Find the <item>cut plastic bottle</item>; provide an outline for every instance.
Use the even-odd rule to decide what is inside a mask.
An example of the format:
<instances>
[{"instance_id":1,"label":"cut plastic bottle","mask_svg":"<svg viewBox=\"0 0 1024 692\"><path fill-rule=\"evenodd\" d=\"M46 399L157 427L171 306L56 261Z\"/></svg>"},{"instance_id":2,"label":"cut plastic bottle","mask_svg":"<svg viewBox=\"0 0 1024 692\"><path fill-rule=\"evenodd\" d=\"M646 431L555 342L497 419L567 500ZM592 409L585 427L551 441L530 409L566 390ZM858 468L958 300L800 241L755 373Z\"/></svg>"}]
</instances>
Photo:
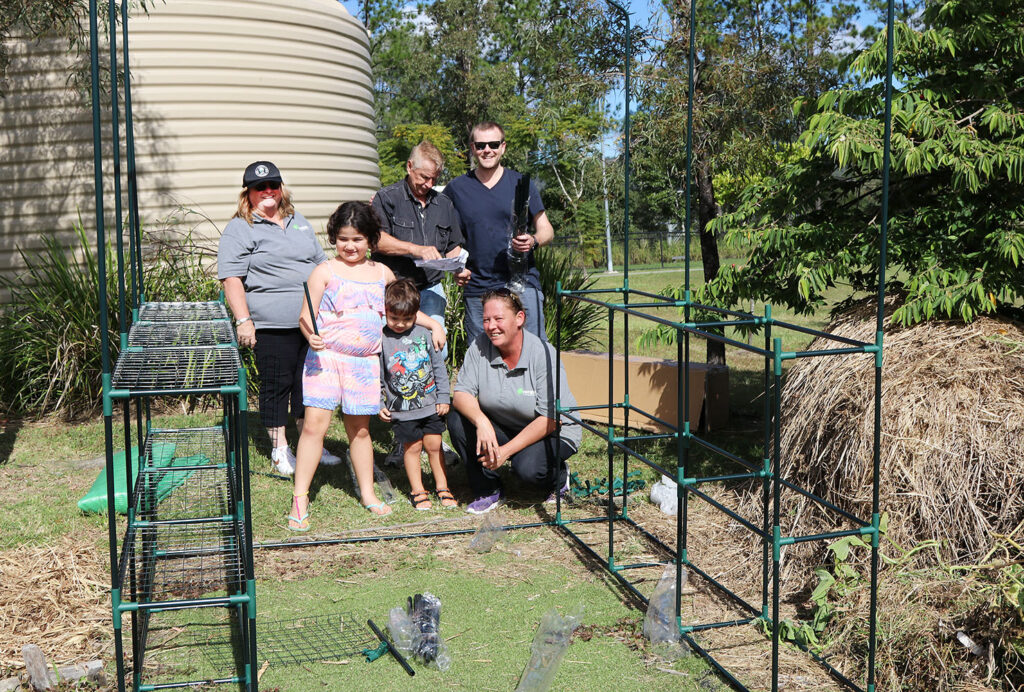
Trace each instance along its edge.
<instances>
[{"instance_id":1,"label":"cut plastic bottle","mask_svg":"<svg viewBox=\"0 0 1024 692\"><path fill-rule=\"evenodd\" d=\"M676 565L670 564L665 569L649 601L643 627L643 634L651 643L656 653L664 658L671 660L690 655L689 646L681 638L675 615L676 599ZM688 574L685 568L680 568L682 572L681 577L681 588L686 586Z\"/></svg>"},{"instance_id":2,"label":"cut plastic bottle","mask_svg":"<svg viewBox=\"0 0 1024 692\"><path fill-rule=\"evenodd\" d=\"M583 608L581 604L573 613L563 616L554 609L547 612L542 618L531 647L532 655L515 692L542 692L550 688L570 642L572 634L582 621Z\"/></svg>"}]
</instances>

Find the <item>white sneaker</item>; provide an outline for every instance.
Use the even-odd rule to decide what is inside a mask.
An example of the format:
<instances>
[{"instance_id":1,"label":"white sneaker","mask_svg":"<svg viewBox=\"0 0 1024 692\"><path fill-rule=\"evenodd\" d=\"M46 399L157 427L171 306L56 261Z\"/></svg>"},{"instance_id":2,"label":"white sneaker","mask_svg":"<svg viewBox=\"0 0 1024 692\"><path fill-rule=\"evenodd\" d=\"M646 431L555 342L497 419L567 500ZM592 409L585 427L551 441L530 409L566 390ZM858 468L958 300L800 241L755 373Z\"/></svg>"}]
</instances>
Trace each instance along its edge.
<instances>
[{"instance_id":1,"label":"white sneaker","mask_svg":"<svg viewBox=\"0 0 1024 692\"><path fill-rule=\"evenodd\" d=\"M333 454L324 448L321 455L320 464L326 466L332 466L341 463L341 458Z\"/></svg>"},{"instance_id":2,"label":"white sneaker","mask_svg":"<svg viewBox=\"0 0 1024 692\"><path fill-rule=\"evenodd\" d=\"M289 476L294 475L296 462L295 455L288 446L284 446L273 449L271 455L271 460L275 469L279 474Z\"/></svg>"}]
</instances>

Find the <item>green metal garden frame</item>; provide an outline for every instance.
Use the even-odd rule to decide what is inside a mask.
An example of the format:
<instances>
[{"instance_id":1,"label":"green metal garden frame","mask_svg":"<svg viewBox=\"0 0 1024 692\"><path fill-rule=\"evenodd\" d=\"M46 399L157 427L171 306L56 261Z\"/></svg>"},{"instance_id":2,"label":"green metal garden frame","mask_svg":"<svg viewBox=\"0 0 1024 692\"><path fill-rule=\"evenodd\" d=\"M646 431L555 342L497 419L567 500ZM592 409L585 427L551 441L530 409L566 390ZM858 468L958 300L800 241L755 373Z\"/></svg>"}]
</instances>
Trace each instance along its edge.
<instances>
[{"instance_id":1,"label":"green metal garden frame","mask_svg":"<svg viewBox=\"0 0 1024 692\"><path fill-rule=\"evenodd\" d=\"M621 452L620 477L625 485L630 456L677 483L676 549L666 544L628 515L628 494L623 492L621 510L615 511L614 484L610 482L606 517L565 519L559 497L554 521L506 526L512 530L554 525L600 564L625 588L645 604L648 600L627 577L631 570L667 564L659 562L617 564L614 540L616 525L636 531L669 555L676 568L676 621L682 638L738 690L749 689L694 638L696 632L763 621L772 633L772 691L779 690L779 585L782 546L854 535L869 537L871 547L868 655L864 688L822 659L815 657L834 678L850 689L874 692L880 521L879 488L883 322L889 198L894 2L887 0L887 50L877 323L875 343L861 342L773 319L770 305L759 315L693 303L689 285L691 231L692 141L696 0L690 2L690 48L688 81L685 288L682 300L629 288L630 109L632 48L629 12L614 0L604 0L622 17L625 38L624 65L624 230L626 251L622 287L607 290L557 291L559 323L564 300L584 302L607 309L609 321L609 390L606 404L598 407L562 407L558 392L558 411L607 441L609 479L616 477L616 452ZM132 617L132 650L137 664L144 655L148 613L195 607L235 608L239 621L243 663L238 675L204 682L236 683L248 690L257 690L254 588L244 368L239 368L234 383L211 387L188 384L131 389L114 387L108 333L101 124L97 0L90 0L90 49L102 365L112 600L119 690L125 686L125 652L121 635L123 613ZM121 597L127 581L133 594L138 591L134 569L120 555L113 500L113 410L116 399L124 403L125 450L132 449L130 402L136 401L135 439L141 442L161 433L149 421L147 400L155 395L218 394L224 399L223 433L237 520L243 522L242 573L235 593L215 598L184 599L145 603ZM781 477L781 387L784 361L801 358L857 354L875 358L873 470L871 520L854 515ZM689 392L690 338L711 339L764 358L764 454L756 461L745 460L707 441L690 429ZM117 2L109 0L109 19L114 206L117 223L116 246L121 353L135 351L127 325L145 324L145 300L128 53L128 1L121 0L122 62L128 220L127 273L124 262L118 83ZM675 330L680 378L677 421L673 424L630 404L628 368L622 397L617 400L612 377L614 316L622 315L625 331L623 354L629 361L629 317L650 321ZM762 603L751 604L689 560L687 549L689 531L688 508L690 496L704 500L762 540ZM685 568L700 576L749 615L729 621L682 625L680 579ZM810 535L782 536L780 523L782 489L800 494L858 527ZM759 527L698 489L701 484L742 480L761 481L764 522ZM257 548L281 548L466 534L474 529L259 544ZM743 468L741 472L711 477L690 476L690 454L696 445ZM776 330L792 330L837 342L837 348L813 351L784 352ZM676 469L664 469L633 448L632 444L653 439L676 440ZM609 422L616 408L624 413L623 433L589 424L578 415L587 408L606 408ZM588 524L606 524L609 548L602 556L573 527ZM710 331L733 326L763 329L764 346L753 346ZM632 413L669 429L667 433L630 435L628 422ZM684 320L675 322L638 311L650 307L682 307ZM200 681L144 685L137 670L133 682L137 691L193 685ZM691 321L694 309L722 315L716 321ZM131 478L130 455L126 455L126 478ZM238 349L233 339L217 346ZM129 483L129 508L135 507L132 489ZM129 525L136 521L130 508Z\"/></svg>"},{"instance_id":2,"label":"green metal garden frame","mask_svg":"<svg viewBox=\"0 0 1024 692\"><path fill-rule=\"evenodd\" d=\"M89 0L89 20L101 354L111 595L118 691L126 688L126 652L123 639L124 615L131 623L132 689L140 691L226 683L257 691L255 590L249 485L246 369L242 366L231 323L223 303L149 303L145 300L131 99L128 38L129 2L109 0L107 32L109 48L112 179L116 233L117 312L119 319L119 357L113 370L109 337L103 166L99 75L99 20L97 0ZM224 608L240 646L234 673L210 679L147 683L142 676L152 616L195 608ZM223 402L223 422L214 428L162 430L152 426L148 409L151 398L178 395L217 395ZM115 507L113 413L115 402L122 402L128 525L122 540L118 535ZM119 77L123 79L128 220L128 271L125 259L121 149ZM207 452L170 469L154 466L155 447L169 445ZM137 478L131 483L133 438L132 403L135 407L134 440L140 449ZM177 507L169 507L157 493L166 480L169 494L177 493ZM120 10L123 58L118 61L118 6Z\"/></svg>"},{"instance_id":3,"label":"green metal garden frame","mask_svg":"<svg viewBox=\"0 0 1024 692\"><path fill-rule=\"evenodd\" d=\"M693 109L695 86L696 0L690 1L685 209L686 244L683 300L629 288L630 96L631 37L629 12L613 0L604 0L624 18L626 42L624 61L624 219L625 255L622 286L614 289L565 291L558 285L557 319L560 325L564 300L583 302L608 309L608 364L607 427L602 429L583 420L579 412L600 406L562 407L560 392L556 393L558 412L607 441L608 479L616 478L616 451L621 452L620 477L624 485L631 457L677 483L676 548L670 547L628 516L628 494L623 491L621 511L616 512L612 489L607 499L607 554L601 555L574 531L572 522L562 520L560 501L556 508L556 524L627 589L646 604L648 600L625 575L632 569L651 567L651 563L617 564L614 539L616 523L628 526L672 556L676 569L676 622L682 639L705 659L737 690L749 689L693 637L696 632L762 622L772 634L771 690L779 690L780 612L780 575L782 546L862 535L870 542L870 591L866 675L863 688L821 657L808 652L835 680L851 690L874 692L877 643L877 603L880 525L879 488L883 332L889 196L894 8L893 0L888 0L886 20L887 37L883 157L876 328L874 343L863 342L773 319L770 304L761 315L694 303L690 287L692 220ZM858 355L874 360L874 394L871 519L855 515L781 477L781 392L784 361L803 358ZM693 337L714 341L755 354L764 359L764 407L763 456L757 461L746 460L719 447L691 431L689 403L691 341ZM614 315L621 314L624 323L623 356L629 361L629 318L634 317L675 330L677 348L677 371L681 379L677 391L678 420L671 424L630 403L628 367L620 399L614 390ZM689 528L688 507L691 495L705 501L762 540L762 603L751 604L691 561L687 551ZM681 616L682 576L685 569L694 572L749 615L730 621L683 625ZM857 528L804 535L783 536L780 524L782 490L799 493L825 510L853 523ZM763 523L759 527L698 489L701 484L760 479ZM697 446L744 469L739 473L699 478L691 474L691 451ZM665 469L635 450L632 443L654 439L676 440L676 469ZM838 347L809 351L784 352L778 330L790 330L836 342ZM764 330L763 347L724 337L724 327L746 327ZM630 435L630 413L669 429L668 433ZM674 321L640 312L639 308L682 307L683 321ZM722 316L716 321L692 321L691 315L695 310ZM623 433L619 434L611 423L616 408L624 415ZM596 296L612 294L615 300L599 300Z\"/></svg>"}]
</instances>

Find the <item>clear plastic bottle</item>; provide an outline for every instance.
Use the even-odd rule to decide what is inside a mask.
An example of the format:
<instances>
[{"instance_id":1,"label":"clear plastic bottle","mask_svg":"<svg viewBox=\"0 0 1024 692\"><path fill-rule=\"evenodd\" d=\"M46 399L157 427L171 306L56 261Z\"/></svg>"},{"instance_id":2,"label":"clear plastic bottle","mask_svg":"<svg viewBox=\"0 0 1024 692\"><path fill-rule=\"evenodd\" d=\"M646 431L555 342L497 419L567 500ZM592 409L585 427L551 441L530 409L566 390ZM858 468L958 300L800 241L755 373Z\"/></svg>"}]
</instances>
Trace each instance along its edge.
<instances>
[{"instance_id":1,"label":"clear plastic bottle","mask_svg":"<svg viewBox=\"0 0 1024 692\"><path fill-rule=\"evenodd\" d=\"M643 625L643 635L650 641L658 655L670 660L689 655L689 648L681 639L675 616L676 598L676 565L670 563L665 569L649 601ZM682 568L681 586L685 587L689 575L685 568Z\"/></svg>"},{"instance_id":2,"label":"clear plastic bottle","mask_svg":"<svg viewBox=\"0 0 1024 692\"><path fill-rule=\"evenodd\" d=\"M582 621L583 609L582 604L574 612L563 617L554 609L547 612L542 618L531 647L532 655L515 692L542 692L549 689L569 645L572 634Z\"/></svg>"},{"instance_id":3,"label":"clear plastic bottle","mask_svg":"<svg viewBox=\"0 0 1024 692\"><path fill-rule=\"evenodd\" d=\"M469 550L479 553L484 553L488 552L504 537L505 533L502 523L493 513L488 513L485 517L480 527L473 536L469 544Z\"/></svg>"}]
</instances>

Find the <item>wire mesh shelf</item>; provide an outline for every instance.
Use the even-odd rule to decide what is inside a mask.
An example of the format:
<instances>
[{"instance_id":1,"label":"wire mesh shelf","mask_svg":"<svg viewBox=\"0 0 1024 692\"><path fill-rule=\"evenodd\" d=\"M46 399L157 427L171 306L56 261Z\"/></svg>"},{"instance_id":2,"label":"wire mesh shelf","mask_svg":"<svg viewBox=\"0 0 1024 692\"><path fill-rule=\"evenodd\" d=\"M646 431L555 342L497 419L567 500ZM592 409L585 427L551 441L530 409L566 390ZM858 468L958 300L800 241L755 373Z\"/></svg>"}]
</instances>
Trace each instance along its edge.
<instances>
[{"instance_id":1,"label":"wire mesh shelf","mask_svg":"<svg viewBox=\"0 0 1024 692\"><path fill-rule=\"evenodd\" d=\"M206 301L202 302L146 302L139 309L139 321L146 322L169 322L190 321L229 320L225 305L218 301Z\"/></svg>"},{"instance_id":2,"label":"wire mesh shelf","mask_svg":"<svg viewBox=\"0 0 1024 692\"><path fill-rule=\"evenodd\" d=\"M187 321L185 322L138 322L131 327L129 334L129 346L138 347L165 347L174 348L208 346L214 346L234 343L234 330L228 321Z\"/></svg>"},{"instance_id":3,"label":"wire mesh shelf","mask_svg":"<svg viewBox=\"0 0 1024 692\"><path fill-rule=\"evenodd\" d=\"M172 463L182 461L188 465L182 468L171 465L147 469L141 472L137 484L135 498L136 520L148 522L189 521L232 515L236 510L234 489L227 467L192 468L188 457L174 459Z\"/></svg>"},{"instance_id":4,"label":"wire mesh shelf","mask_svg":"<svg viewBox=\"0 0 1024 692\"><path fill-rule=\"evenodd\" d=\"M140 656L141 668L134 671L142 685L163 686L182 686L183 680L202 684L202 689L220 688L238 690L239 684L231 680L241 674L243 644L238 615L234 609L205 608L201 609L182 609L140 614L138 624L146 649ZM217 651L213 656L205 655L208 649ZM205 654L197 655L197 649Z\"/></svg>"},{"instance_id":5,"label":"wire mesh shelf","mask_svg":"<svg viewBox=\"0 0 1024 692\"><path fill-rule=\"evenodd\" d=\"M139 603L151 603L183 600L220 598L244 592L242 551L244 542L242 522L232 520L206 523L130 526L125 542L125 552L121 567L121 576L130 600Z\"/></svg>"},{"instance_id":6,"label":"wire mesh shelf","mask_svg":"<svg viewBox=\"0 0 1024 692\"><path fill-rule=\"evenodd\" d=\"M236 494L229 467L226 461L224 432L221 427L154 431L147 439L142 464L135 488L135 501L136 519L146 521L183 521L225 516L235 511Z\"/></svg>"},{"instance_id":7,"label":"wire mesh shelf","mask_svg":"<svg viewBox=\"0 0 1024 692\"><path fill-rule=\"evenodd\" d=\"M227 462L225 432L223 426L209 426L211 427L193 428L155 429L147 436L143 459L143 467L169 465L169 460L186 457L194 458L198 461L205 457L205 465L220 465Z\"/></svg>"},{"instance_id":8,"label":"wire mesh shelf","mask_svg":"<svg viewBox=\"0 0 1024 692\"><path fill-rule=\"evenodd\" d=\"M238 384L238 373L241 363L237 349L221 347L201 347L197 348L159 348L139 350L126 350L120 354L113 375L112 384L114 388L132 391L161 391L182 393L191 390L205 390Z\"/></svg>"},{"instance_id":9,"label":"wire mesh shelf","mask_svg":"<svg viewBox=\"0 0 1024 692\"><path fill-rule=\"evenodd\" d=\"M337 660L360 655L364 649L376 649L379 642L362 620L358 619L351 613L336 613L311 617L273 621L257 620L257 633L258 659L276 665L282 665ZM224 668L230 664L235 654L230 645L214 644L214 639L200 632L193 639L195 645L215 668Z\"/></svg>"}]
</instances>

